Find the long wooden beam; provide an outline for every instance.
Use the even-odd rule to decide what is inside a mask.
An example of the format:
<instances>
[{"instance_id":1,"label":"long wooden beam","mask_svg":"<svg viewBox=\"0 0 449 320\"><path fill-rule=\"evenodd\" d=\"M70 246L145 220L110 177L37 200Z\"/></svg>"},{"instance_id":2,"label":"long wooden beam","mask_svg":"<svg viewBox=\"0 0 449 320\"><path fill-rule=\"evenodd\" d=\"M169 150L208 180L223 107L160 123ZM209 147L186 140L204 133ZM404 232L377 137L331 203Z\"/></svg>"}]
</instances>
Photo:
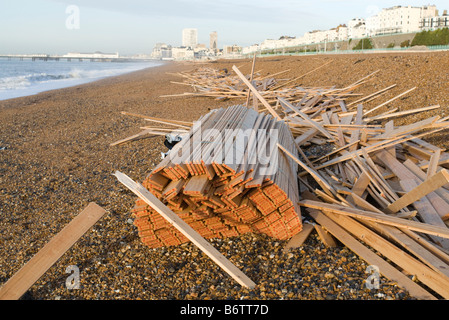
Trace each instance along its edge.
<instances>
[{"instance_id":1,"label":"long wooden beam","mask_svg":"<svg viewBox=\"0 0 449 320\"><path fill-rule=\"evenodd\" d=\"M326 228L329 232L346 246L369 264L377 266L379 268L379 272L387 278L397 282L400 286L404 288L414 297L425 300L435 300L436 298L387 262L367 247L361 243L336 223L319 211L318 210L314 210L309 213L319 224Z\"/></svg>"},{"instance_id":2,"label":"long wooden beam","mask_svg":"<svg viewBox=\"0 0 449 320\"><path fill-rule=\"evenodd\" d=\"M95 203L91 203L80 213L65 227L55 236L41 249L17 272L0 288L0 300L17 300L71 247L80 238L107 212Z\"/></svg>"},{"instance_id":3,"label":"long wooden beam","mask_svg":"<svg viewBox=\"0 0 449 320\"><path fill-rule=\"evenodd\" d=\"M253 93L261 102L273 116L276 119L281 120L281 118L277 113L272 107L263 97L253 85L246 78L235 65L232 68L240 78L248 87Z\"/></svg>"},{"instance_id":4,"label":"long wooden beam","mask_svg":"<svg viewBox=\"0 0 449 320\"><path fill-rule=\"evenodd\" d=\"M449 182L449 172L444 169L442 170L420 184L415 188L411 190L404 195L399 199L394 202L384 209L384 212L391 214L396 212L418 200L430 193L441 187Z\"/></svg>"},{"instance_id":5,"label":"long wooden beam","mask_svg":"<svg viewBox=\"0 0 449 320\"><path fill-rule=\"evenodd\" d=\"M298 202L299 205L310 208L332 213L350 216L357 218L397 227L407 229L432 235L444 238L449 238L449 229L438 226L428 224L404 219L372 212L360 210L339 205L309 200L303 200Z\"/></svg>"},{"instance_id":6,"label":"long wooden beam","mask_svg":"<svg viewBox=\"0 0 449 320\"><path fill-rule=\"evenodd\" d=\"M177 215L167 207L156 197L140 184L134 181L126 175L116 170L115 175L119 181L148 204L192 242L232 277L236 281L243 286L252 289L257 285L250 279L215 248Z\"/></svg>"}]
</instances>

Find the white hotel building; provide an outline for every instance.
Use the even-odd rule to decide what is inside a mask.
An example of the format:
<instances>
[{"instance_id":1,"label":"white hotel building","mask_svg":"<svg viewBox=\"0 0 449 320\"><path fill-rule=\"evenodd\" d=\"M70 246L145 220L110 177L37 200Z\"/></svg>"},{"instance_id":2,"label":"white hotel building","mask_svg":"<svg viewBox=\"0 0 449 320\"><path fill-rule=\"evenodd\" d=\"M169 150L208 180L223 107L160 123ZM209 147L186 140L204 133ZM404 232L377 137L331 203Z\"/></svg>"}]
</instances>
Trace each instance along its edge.
<instances>
[{"instance_id":1,"label":"white hotel building","mask_svg":"<svg viewBox=\"0 0 449 320\"><path fill-rule=\"evenodd\" d=\"M405 7L399 6L393 7L381 10L377 15L370 17L366 19L366 30L367 36L373 36L386 34L403 33L420 32L423 19L434 17L438 15L438 12L435 6L414 7L410 6Z\"/></svg>"}]
</instances>

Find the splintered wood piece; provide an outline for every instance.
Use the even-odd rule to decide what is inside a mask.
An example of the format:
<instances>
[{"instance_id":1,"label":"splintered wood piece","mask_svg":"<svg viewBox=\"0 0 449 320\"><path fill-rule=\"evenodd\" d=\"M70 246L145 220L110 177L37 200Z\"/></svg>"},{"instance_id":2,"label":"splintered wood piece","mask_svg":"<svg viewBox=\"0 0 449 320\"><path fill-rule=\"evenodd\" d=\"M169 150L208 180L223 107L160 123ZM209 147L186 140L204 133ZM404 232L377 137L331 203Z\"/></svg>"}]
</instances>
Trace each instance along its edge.
<instances>
[{"instance_id":1,"label":"splintered wood piece","mask_svg":"<svg viewBox=\"0 0 449 320\"><path fill-rule=\"evenodd\" d=\"M402 287L408 291L411 295L419 299L428 300L437 300L434 296L425 290L379 256L361 243L336 223L319 211L316 210L310 213L311 215L320 225L325 227L330 233L347 247L364 260L370 265L373 265L379 267L379 272L387 278L398 283Z\"/></svg>"},{"instance_id":2,"label":"splintered wood piece","mask_svg":"<svg viewBox=\"0 0 449 320\"><path fill-rule=\"evenodd\" d=\"M249 82L252 83L254 74L254 71L256 59L256 53L255 51L252 64L251 73L250 77ZM249 107L250 98L251 94L251 92L249 89L248 91L246 103L246 107ZM257 111L257 104L256 104L254 109ZM256 101L255 98L254 101Z\"/></svg>"},{"instance_id":3,"label":"splintered wood piece","mask_svg":"<svg viewBox=\"0 0 449 320\"><path fill-rule=\"evenodd\" d=\"M409 191L403 196L383 210L390 214L395 213L405 207L422 198L432 192L441 187L449 182L449 172L446 170L442 170L416 187Z\"/></svg>"},{"instance_id":4,"label":"splintered wood piece","mask_svg":"<svg viewBox=\"0 0 449 320\"><path fill-rule=\"evenodd\" d=\"M435 116L431 118L430 118L417 122L407 125L396 128L387 133L384 133L375 137L378 139L389 139L400 135L407 134L417 131L418 131L429 126L434 123L439 119L439 116Z\"/></svg>"},{"instance_id":5,"label":"splintered wood piece","mask_svg":"<svg viewBox=\"0 0 449 320\"><path fill-rule=\"evenodd\" d=\"M444 238L449 238L449 229L444 227L436 226L427 223L423 223L415 221L411 221L391 216L383 215L378 213L361 210L347 207L340 205L331 204L308 200L301 200L297 204L310 208L332 213L350 216L357 218L388 225L394 226L428 234Z\"/></svg>"},{"instance_id":6,"label":"splintered wood piece","mask_svg":"<svg viewBox=\"0 0 449 320\"><path fill-rule=\"evenodd\" d=\"M285 99L279 98L279 100L281 103L289 108L302 118L313 127L319 131L324 135L330 139L334 141L334 137L327 132L322 126L315 121L311 119L304 113L299 110L293 106L287 101Z\"/></svg>"},{"instance_id":7,"label":"splintered wood piece","mask_svg":"<svg viewBox=\"0 0 449 320\"><path fill-rule=\"evenodd\" d=\"M441 295L446 298L449 297L449 278L445 275L437 271L433 270L409 254L403 251L403 249L395 245L360 223L349 217L334 215L328 215L327 217L331 219L355 237L362 241L377 251L397 265L409 274L416 275L420 280L423 283Z\"/></svg>"},{"instance_id":8,"label":"splintered wood piece","mask_svg":"<svg viewBox=\"0 0 449 320\"><path fill-rule=\"evenodd\" d=\"M62 257L64 253L70 249L107 211L102 208L95 203L91 203L56 235L41 249L17 272L0 288L0 300L17 300L55 263Z\"/></svg>"},{"instance_id":9,"label":"splintered wood piece","mask_svg":"<svg viewBox=\"0 0 449 320\"><path fill-rule=\"evenodd\" d=\"M354 185L353 184L352 192L357 195L361 197L363 193L364 193L370 182L370 178L368 174L365 172L362 173L362 174L358 176L356 181Z\"/></svg>"},{"instance_id":10,"label":"splintered wood piece","mask_svg":"<svg viewBox=\"0 0 449 320\"><path fill-rule=\"evenodd\" d=\"M324 190L329 196L333 197L333 192L330 190L333 190L332 186L324 179L320 176L318 172L313 169L309 167L301 161L283 146L278 143L278 147L287 155L291 158L297 163L313 177L316 181Z\"/></svg>"},{"instance_id":11,"label":"splintered wood piece","mask_svg":"<svg viewBox=\"0 0 449 320\"><path fill-rule=\"evenodd\" d=\"M337 243L336 241L330 233L324 228L321 225L315 224L314 227L317 232L319 238L323 243L326 246L332 248L337 247Z\"/></svg>"},{"instance_id":12,"label":"splintered wood piece","mask_svg":"<svg viewBox=\"0 0 449 320\"><path fill-rule=\"evenodd\" d=\"M277 113L265 99L258 91L246 78L235 65L232 68L240 78L248 87L252 92L267 109L273 116L274 118L279 120L281 119L279 115Z\"/></svg>"},{"instance_id":13,"label":"splintered wood piece","mask_svg":"<svg viewBox=\"0 0 449 320\"><path fill-rule=\"evenodd\" d=\"M302 230L291 238L285 246L283 250L283 252L287 252L290 248L297 248L303 245L303 244L307 239L311 233L314 229L313 225L309 223L305 223Z\"/></svg>"},{"instance_id":14,"label":"splintered wood piece","mask_svg":"<svg viewBox=\"0 0 449 320\"><path fill-rule=\"evenodd\" d=\"M250 279L224 256L177 215L163 204L160 200L151 193L140 184L134 181L123 173L116 171L114 175L116 176L118 180L155 210L186 237L191 241L242 286L252 289L257 285Z\"/></svg>"},{"instance_id":15,"label":"splintered wood piece","mask_svg":"<svg viewBox=\"0 0 449 320\"><path fill-rule=\"evenodd\" d=\"M141 132L123 139L122 139L110 144L110 146L114 146L139 139L151 133L151 130L147 129L146 129L142 131Z\"/></svg>"},{"instance_id":16,"label":"splintered wood piece","mask_svg":"<svg viewBox=\"0 0 449 320\"><path fill-rule=\"evenodd\" d=\"M365 112L365 115L367 115L372 112L380 108L385 105L386 105L395 100L403 96L416 89L416 87L415 87L411 89L406 91L395 97L373 108L368 111Z\"/></svg>"}]
</instances>

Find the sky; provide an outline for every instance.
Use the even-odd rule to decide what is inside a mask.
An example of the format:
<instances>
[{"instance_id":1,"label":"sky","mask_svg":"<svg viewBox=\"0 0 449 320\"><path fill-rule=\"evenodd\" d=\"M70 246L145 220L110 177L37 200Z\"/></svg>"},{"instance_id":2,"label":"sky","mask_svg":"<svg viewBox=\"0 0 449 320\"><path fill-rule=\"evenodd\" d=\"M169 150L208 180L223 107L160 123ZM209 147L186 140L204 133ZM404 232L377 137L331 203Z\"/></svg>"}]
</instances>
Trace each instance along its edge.
<instances>
[{"instance_id":1,"label":"sky","mask_svg":"<svg viewBox=\"0 0 449 320\"><path fill-rule=\"evenodd\" d=\"M29 53L64 54L70 52L92 52L99 51L109 53L117 52L121 55L149 54L157 42L180 46L182 42L182 28L198 28L198 41L209 46L209 33L217 30L219 48L234 44L245 46L262 42L266 39L277 39L282 36L301 36L308 31L329 29L345 23L354 18L365 18L373 15L381 9L397 5L408 6L436 5L440 12L449 8L448 0L435 0L428 2L409 0L383 0L375 1L345 0L193 0L17 0L0 0L0 54L22 54Z\"/></svg>"}]
</instances>

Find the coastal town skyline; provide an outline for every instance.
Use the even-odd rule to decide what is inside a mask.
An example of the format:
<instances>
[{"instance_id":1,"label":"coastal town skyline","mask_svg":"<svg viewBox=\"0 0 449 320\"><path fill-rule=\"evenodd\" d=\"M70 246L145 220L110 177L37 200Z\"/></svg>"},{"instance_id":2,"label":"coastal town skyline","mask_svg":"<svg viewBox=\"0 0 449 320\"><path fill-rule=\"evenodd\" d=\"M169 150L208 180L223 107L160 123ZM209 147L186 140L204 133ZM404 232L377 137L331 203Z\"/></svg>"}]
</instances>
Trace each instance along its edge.
<instances>
[{"instance_id":1,"label":"coastal town skyline","mask_svg":"<svg viewBox=\"0 0 449 320\"><path fill-rule=\"evenodd\" d=\"M375 14L382 9L398 5L407 6L435 5L439 10L447 9L444 1L437 0L427 3L420 1L394 1L386 0L367 3L353 0L323 0L314 2L281 0L275 3L266 1L247 1L240 3L233 1L216 1L212 3L201 0L191 1L178 0L161 3L136 0L127 2L126 6L118 1L52 0L19 0L19 1L0 3L0 29L9 31L0 33L0 54L29 53L37 53L64 54L68 52L118 52L122 55L137 54L150 54L157 43L165 42L177 46L182 46L181 30L185 28L194 28L198 30L198 42L209 45L210 32L216 31L219 37L218 47L237 45L244 47L263 42L266 39L278 39L283 36L298 37L309 31L331 29L354 18L366 18Z\"/></svg>"}]
</instances>

